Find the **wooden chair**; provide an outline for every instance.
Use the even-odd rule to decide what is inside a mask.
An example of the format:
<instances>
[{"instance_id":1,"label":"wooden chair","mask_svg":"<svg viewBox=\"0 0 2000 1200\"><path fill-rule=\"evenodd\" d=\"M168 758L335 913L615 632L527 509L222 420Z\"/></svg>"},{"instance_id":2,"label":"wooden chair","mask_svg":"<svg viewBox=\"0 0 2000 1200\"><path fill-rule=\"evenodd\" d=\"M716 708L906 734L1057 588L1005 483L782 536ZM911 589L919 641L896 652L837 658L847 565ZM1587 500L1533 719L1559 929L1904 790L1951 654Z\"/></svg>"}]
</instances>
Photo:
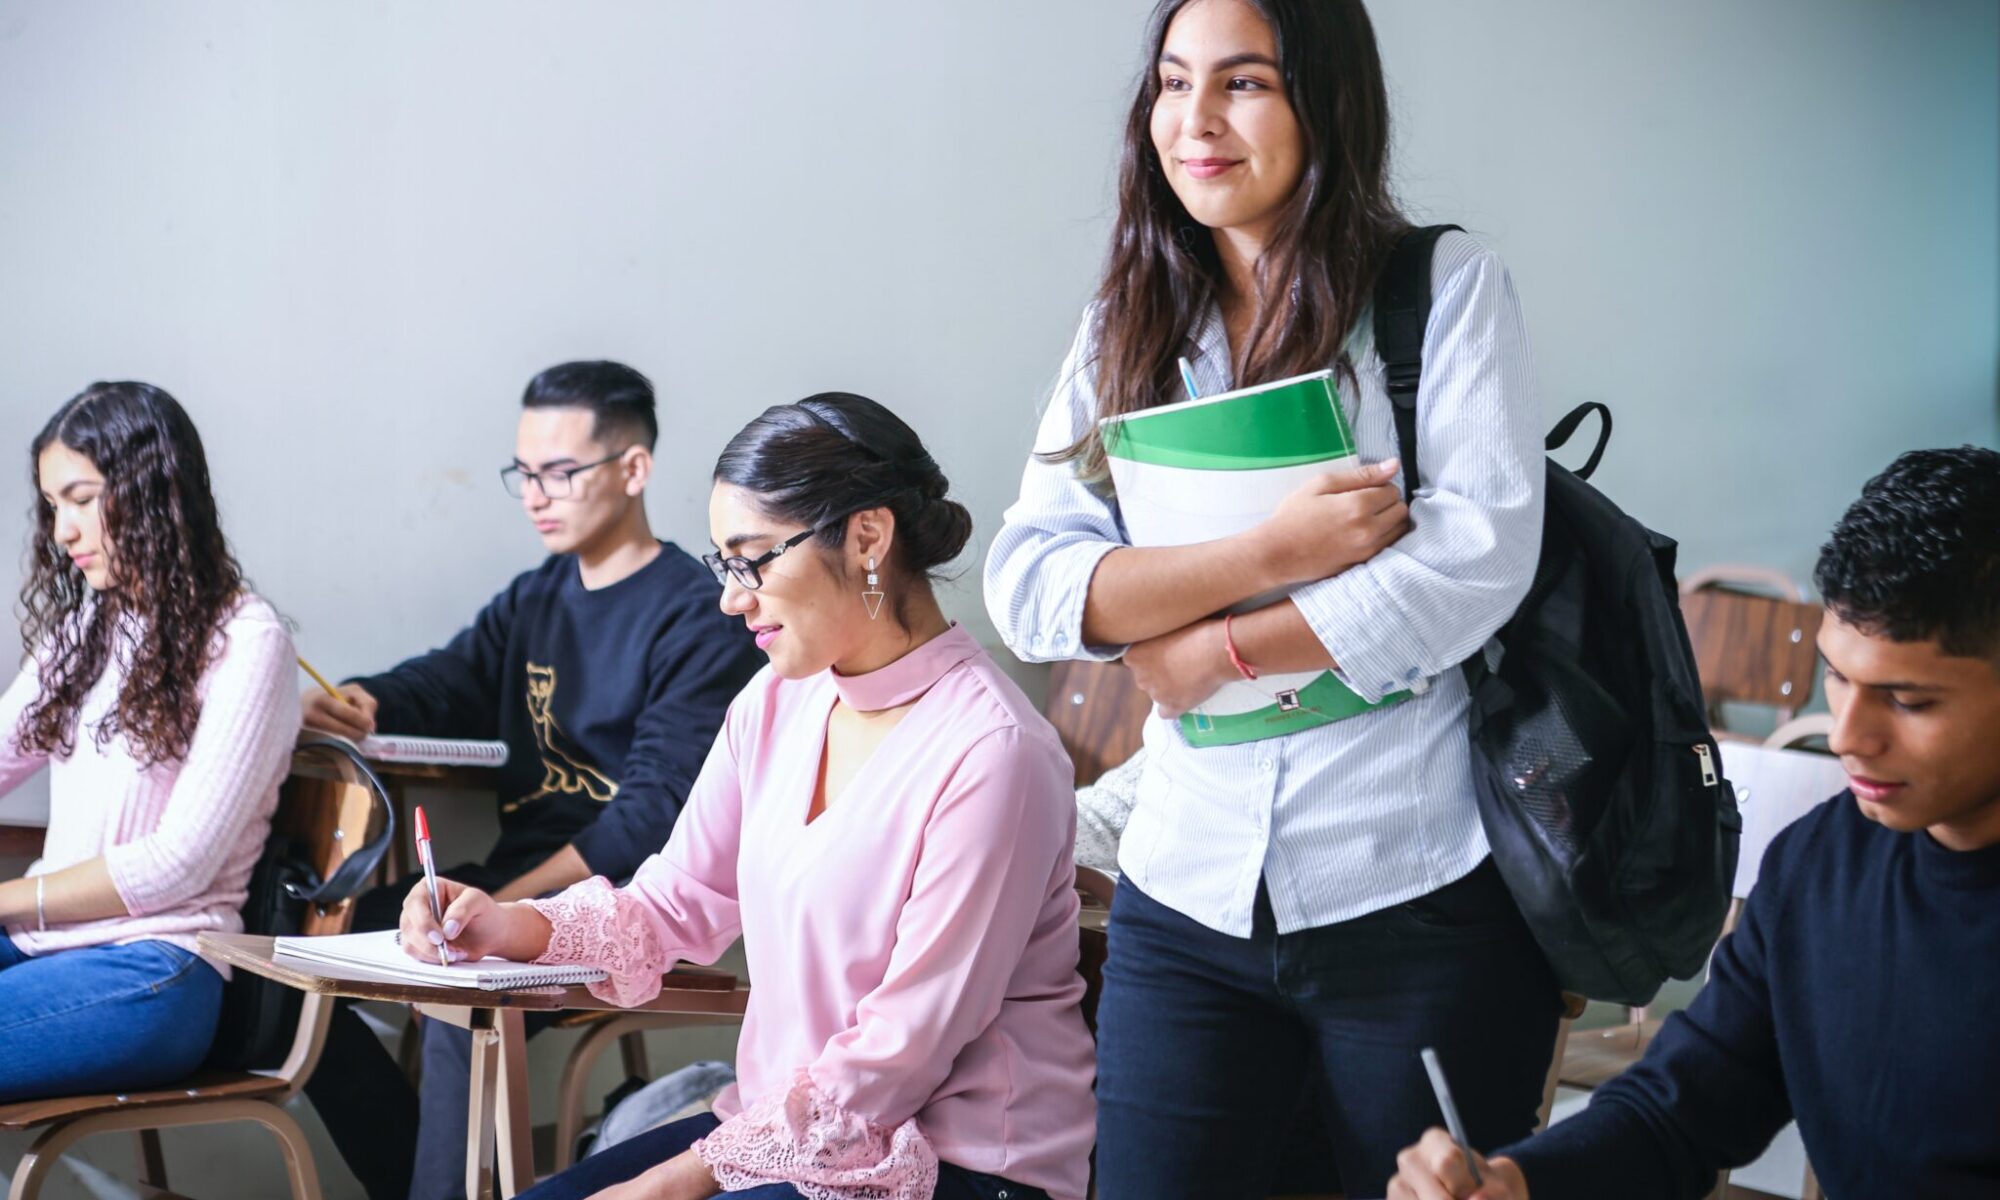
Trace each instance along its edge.
<instances>
[{"instance_id":1,"label":"wooden chair","mask_svg":"<svg viewBox=\"0 0 2000 1200\"><path fill-rule=\"evenodd\" d=\"M1745 900L1756 882L1764 853L1778 832L1845 788L1845 776L1836 757L1789 748L1794 734L1773 735L1773 745L1731 744L1723 753L1724 772L1734 788L1743 817L1738 865L1723 929L1724 937L1736 927ZM1562 1061L1559 1084L1574 1089L1592 1091L1640 1060L1664 1021L1634 1009L1638 1019L1608 1029L1592 1030L1574 1036ZM1808 1170L1807 1200L1815 1200L1818 1193Z\"/></svg>"},{"instance_id":2,"label":"wooden chair","mask_svg":"<svg viewBox=\"0 0 2000 1200\"><path fill-rule=\"evenodd\" d=\"M1754 740L1722 726L1723 703L1759 704L1772 708L1780 725L1792 719L1810 695L1817 666L1816 636L1824 610L1808 602L1801 586L1779 573L1755 566L1712 566L1689 576L1681 585L1681 602L1714 732L1731 740ZM1751 589L1775 592L1776 596L1755 594Z\"/></svg>"},{"instance_id":3,"label":"wooden chair","mask_svg":"<svg viewBox=\"0 0 2000 1200\"><path fill-rule=\"evenodd\" d=\"M304 997L290 1051L282 1065L270 1073L203 1070L170 1087L124 1093L62 1097L0 1106L0 1129L43 1129L17 1167L8 1200L26 1200L39 1194L54 1163L69 1146L96 1133L129 1132L136 1134L142 1196L157 1200L170 1198L159 1129L239 1122L260 1124L278 1140L294 1200L319 1200L319 1183L306 1136L283 1105L301 1090L321 1055L332 1010L328 996ZM301 839L322 879L367 841L377 805L371 786L359 765L308 746L295 755L292 772L283 785L272 828ZM307 934L344 933L351 917L352 900L323 910L308 910L302 931Z\"/></svg>"},{"instance_id":4,"label":"wooden chair","mask_svg":"<svg viewBox=\"0 0 2000 1200\"><path fill-rule=\"evenodd\" d=\"M1132 682L1130 671L1120 662L1075 661L1058 662L1052 667L1045 713L1072 759L1078 787L1095 781L1105 770L1127 760L1141 748L1144 724L1152 709L1151 699Z\"/></svg>"}]
</instances>

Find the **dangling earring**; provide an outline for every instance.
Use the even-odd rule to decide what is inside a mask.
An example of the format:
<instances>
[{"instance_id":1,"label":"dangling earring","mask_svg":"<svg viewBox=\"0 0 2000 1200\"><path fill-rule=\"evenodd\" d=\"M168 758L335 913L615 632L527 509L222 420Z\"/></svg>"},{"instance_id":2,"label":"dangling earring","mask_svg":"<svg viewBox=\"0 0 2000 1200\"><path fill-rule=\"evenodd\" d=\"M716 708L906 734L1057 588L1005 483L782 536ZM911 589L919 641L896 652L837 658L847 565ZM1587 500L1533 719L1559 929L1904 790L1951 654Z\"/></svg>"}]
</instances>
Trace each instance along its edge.
<instances>
[{"instance_id":1,"label":"dangling earring","mask_svg":"<svg viewBox=\"0 0 2000 1200\"><path fill-rule=\"evenodd\" d=\"M885 595L879 586L879 580L876 570L876 560L871 556L867 563L866 587L862 594L870 619L877 619Z\"/></svg>"}]
</instances>

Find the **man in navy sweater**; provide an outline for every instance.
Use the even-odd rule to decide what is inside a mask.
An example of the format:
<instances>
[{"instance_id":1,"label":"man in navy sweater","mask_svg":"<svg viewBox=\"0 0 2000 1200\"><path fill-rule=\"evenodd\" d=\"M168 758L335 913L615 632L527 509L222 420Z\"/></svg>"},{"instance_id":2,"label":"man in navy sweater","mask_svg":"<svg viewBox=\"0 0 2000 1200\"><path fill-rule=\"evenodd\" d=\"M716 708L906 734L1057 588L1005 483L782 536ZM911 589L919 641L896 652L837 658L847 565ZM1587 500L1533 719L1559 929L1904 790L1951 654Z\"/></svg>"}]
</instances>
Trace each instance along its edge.
<instances>
[{"instance_id":1,"label":"man in navy sweater","mask_svg":"<svg viewBox=\"0 0 2000 1200\"><path fill-rule=\"evenodd\" d=\"M719 585L698 559L652 534L643 503L657 432L653 388L637 370L614 362L575 362L552 367L531 381L523 398L514 459L500 474L551 553L541 566L516 578L444 647L408 660L388 672L342 685L342 702L315 688L303 693L305 725L356 738L376 732L505 740L510 754L496 781L501 836L483 860L443 869L443 874L510 900L542 895L597 874L621 882L665 843L733 698L764 661L742 624L721 614ZM336 1011L326 1052L306 1091L372 1200L434 1199L462 1193L470 1040L463 1030L432 1024L425 1032L421 1151L418 1139L418 1099L387 1052L346 1005ZM394 928L412 879L376 888L357 903L356 929Z\"/></svg>"},{"instance_id":2,"label":"man in navy sweater","mask_svg":"<svg viewBox=\"0 0 2000 1200\"><path fill-rule=\"evenodd\" d=\"M1831 1200L2000 1198L2000 847L2000 453L1971 446L1907 453L1867 485L1822 550L1815 577L1828 611L1819 640L1835 724L1830 743L1849 775L1850 789L1795 823L1773 842L1737 930L1717 947L1709 982L1686 1012L1671 1016L1641 1062L1596 1092L1585 1112L1477 1163L1485 1184L1475 1187L1464 1157L1441 1129L1403 1152L1390 1200L1596 1200L1694 1200L1709 1191L1719 1170L1752 1162L1788 1120L1796 1119L1809 1159Z\"/></svg>"}]
</instances>

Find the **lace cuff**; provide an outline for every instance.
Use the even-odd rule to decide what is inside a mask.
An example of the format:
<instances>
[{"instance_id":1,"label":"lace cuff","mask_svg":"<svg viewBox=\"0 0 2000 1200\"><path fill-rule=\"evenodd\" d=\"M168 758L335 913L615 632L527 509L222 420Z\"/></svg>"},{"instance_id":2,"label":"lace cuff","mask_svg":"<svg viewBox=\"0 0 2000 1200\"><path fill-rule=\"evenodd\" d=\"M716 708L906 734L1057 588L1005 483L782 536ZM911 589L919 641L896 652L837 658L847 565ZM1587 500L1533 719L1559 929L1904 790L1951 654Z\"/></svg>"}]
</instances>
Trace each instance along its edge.
<instances>
[{"instance_id":1,"label":"lace cuff","mask_svg":"<svg viewBox=\"0 0 2000 1200\"><path fill-rule=\"evenodd\" d=\"M767 1096L692 1146L723 1189L733 1191L774 1183L788 1183L810 1200L932 1200L939 1170L935 1152L912 1118L892 1128L840 1107L821 1091L802 1068L785 1091Z\"/></svg>"},{"instance_id":2,"label":"lace cuff","mask_svg":"<svg viewBox=\"0 0 2000 1200\"><path fill-rule=\"evenodd\" d=\"M605 969L608 979L587 985L592 994L623 1007L650 1001L661 989L663 975L674 962L638 901L597 875L551 897L524 901L551 922L552 930L547 950L534 961L546 964L581 964Z\"/></svg>"}]
</instances>

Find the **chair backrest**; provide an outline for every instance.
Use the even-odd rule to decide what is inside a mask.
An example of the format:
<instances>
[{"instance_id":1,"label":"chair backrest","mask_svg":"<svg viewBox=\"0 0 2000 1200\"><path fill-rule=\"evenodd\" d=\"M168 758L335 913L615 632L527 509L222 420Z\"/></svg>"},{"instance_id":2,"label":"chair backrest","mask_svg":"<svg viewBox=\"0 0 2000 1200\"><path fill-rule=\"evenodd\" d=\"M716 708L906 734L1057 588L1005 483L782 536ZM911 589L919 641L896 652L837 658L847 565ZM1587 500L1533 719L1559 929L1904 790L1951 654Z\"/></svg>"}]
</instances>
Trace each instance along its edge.
<instances>
[{"instance_id":1,"label":"chair backrest","mask_svg":"<svg viewBox=\"0 0 2000 1200\"><path fill-rule=\"evenodd\" d=\"M1094 782L1105 770L1130 758L1141 746L1144 723L1151 712L1151 700L1132 681L1129 670L1121 663L1077 660L1053 664L1045 711L1072 759L1078 786Z\"/></svg>"},{"instance_id":2,"label":"chair backrest","mask_svg":"<svg viewBox=\"0 0 2000 1200\"><path fill-rule=\"evenodd\" d=\"M1712 709L1724 702L1763 704L1776 709L1780 723L1789 720L1810 695L1817 666L1816 636L1824 613L1819 606L1792 599L1748 594L1711 570L1691 578L1682 588L1681 605L1706 699ZM1761 586L1767 582L1758 576L1749 582Z\"/></svg>"},{"instance_id":3,"label":"chair backrest","mask_svg":"<svg viewBox=\"0 0 2000 1200\"><path fill-rule=\"evenodd\" d=\"M1722 748L1723 772L1733 786L1743 821L1738 861L1732 894L1738 903L1733 905L1728 924L1733 928L1737 911L1756 883L1765 851L1782 830L1846 788L1846 775L1837 758L1821 753L1731 742Z\"/></svg>"},{"instance_id":4,"label":"chair backrest","mask_svg":"<svg viewBox=\"0 0 2000 1200\"><path fill-rule=\"evenodd\" d=\"M291 772L281 786L279 805L273 817L273 831L298 838L320 879L329 878L345 859L365 844L384 812L359 764L342 755L303 747L294 754ZM293 1041L283 1064L272 1073L288 1082L294 1091L303 1087L323 1050L333 1010L333 998L318 993L303 997ZM301 920L302 935L344 934L351 924L355 902L354 897L327 906L309 905Z\"/></svg>"}]
</instances>

